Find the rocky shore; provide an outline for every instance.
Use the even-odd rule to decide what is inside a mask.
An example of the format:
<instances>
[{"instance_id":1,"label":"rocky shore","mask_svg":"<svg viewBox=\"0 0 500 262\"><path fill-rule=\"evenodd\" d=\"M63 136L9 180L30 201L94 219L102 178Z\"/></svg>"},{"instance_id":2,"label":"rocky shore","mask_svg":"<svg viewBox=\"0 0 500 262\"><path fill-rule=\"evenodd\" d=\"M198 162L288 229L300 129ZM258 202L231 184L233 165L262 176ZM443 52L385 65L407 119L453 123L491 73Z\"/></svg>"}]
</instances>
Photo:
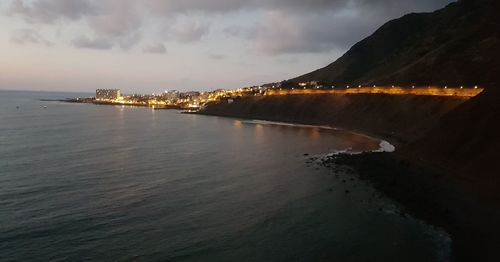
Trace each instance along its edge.
<instances>
[{"instance_id":1,"label":"rocky shore","mask_svg":"<svg viewBox=\"0 0 500 262\"><path fill-rule=\"evenodd\" d=\"M498 208L490 203L481 201L476 195L465 188L448 174L437 171L433 168L417 165L393 153L366 153L357 155L341 155L333 156L323 162L323 165L338 168L344 166L354 169L359 179L368 180L380 191L392 199L398 202L405 208L401 214L408 213L415 217L445 229L452 236L452 255L454 261L497 261L499 244L497 240L500 229L498 225Z\"/></svg>"},{"instance_id":2,"label":"rocky shore","mask_svg":"<svg viewBox=\"0 0 500 262\"><path fill-rule=\"evenodd\" d=\"M500 209L498 203L497 179L493 174L493 162L489 163L480 162L486 155L479 157L470 156L469 161L463 160L463 164L469 168L468 172L452 168L457 164L448 159L452 156L458 156L463 143L467 144L467 140L460 136L463 132L459 129L461 125L470 126L467 118L480 119L480 115L498 115L487 108L488 111L463 114L463 110L475 105L485 99L492 99L483 95L469 100L450 97L366 95L320 96L279 96L242 98L231 103L222 102L210 105L198 113L203 114L315 125L327 125L356 131L386 140L396 145L398 149L395 153L367 153L359 155L341 155L333 157L323 164L328 167L348 166L355 169L361 178L369 180L382 192L407 208L406 212L447 230L452 236L452 252L455 261L497 261L500 244L496 240L500 234ZM482 141L481 132L473 134L469 132L469 139ZM499 140L489 135L489 142L495 144ZM454 138L458 141L447 141L448 137ZM474 173L474 166L480 174ZM458 113L459 120L454 119ZM490 176L489 180L481 179ZM443 122L448 124L442 128ZM479 114L473 117L469 114ZM434 138L428 137L434 133Z\"/></svg>"}]
</instances>

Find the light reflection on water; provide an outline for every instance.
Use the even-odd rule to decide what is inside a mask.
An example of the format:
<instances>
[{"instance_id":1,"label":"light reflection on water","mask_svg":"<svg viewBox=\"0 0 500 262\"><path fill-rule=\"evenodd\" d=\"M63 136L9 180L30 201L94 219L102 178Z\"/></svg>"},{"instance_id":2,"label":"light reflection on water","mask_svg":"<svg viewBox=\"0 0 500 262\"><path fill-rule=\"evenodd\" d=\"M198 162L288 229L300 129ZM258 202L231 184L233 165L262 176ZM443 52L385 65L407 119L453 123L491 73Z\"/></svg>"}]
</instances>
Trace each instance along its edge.
<instances>
[{"instance_id":1,"label":"light reflection on water","mask_svg":"<svg viewBox=\"0 0 500 262\"><path fill-rule=\"evenodd\" d=\"M146 261L170 260L175 261L322 261L326 260L349 261L381 260L388 261L428 261L437 258L447 242L437 237L439 233L420 222L391 213L395 208L391 201L382 198L365 182L352 179L348 174L335 174L314 164L308 167L306 154L319 155L338 150L350 149L360 151L376 148L379 141L339 130L266 124L225 118L180 114L176 111L154 110L138 108L69 104L37 101L43 97L53 98L64 94L0 92L0 157L0 261L90 260L109 261L135 260Z\"/></svg>"}]
</instances>

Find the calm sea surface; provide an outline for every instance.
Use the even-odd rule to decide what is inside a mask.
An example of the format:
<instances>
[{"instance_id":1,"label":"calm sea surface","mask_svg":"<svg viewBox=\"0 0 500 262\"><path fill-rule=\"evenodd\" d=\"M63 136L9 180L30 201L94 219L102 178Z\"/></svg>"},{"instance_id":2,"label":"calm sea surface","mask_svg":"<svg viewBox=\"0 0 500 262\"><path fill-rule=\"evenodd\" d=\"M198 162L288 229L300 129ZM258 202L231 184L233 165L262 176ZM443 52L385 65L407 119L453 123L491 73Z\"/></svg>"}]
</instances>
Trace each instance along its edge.
<instances>
[{"instance_id":1,"label":"calm sea surface","mask_svg":"<svg viewBox=\"0 0 500 262\"><path fill-rule=\"evenodd\" d=\"M66 98L79 94L0 91L0 261L441 261L446 260L449 240L442 232L414 219L398 215L396 206L388 199L381 197L365 182L360 181L347 174L334 174L332 170L308 163L307 153L313 156L346 149L363 150L372 148L379 142L365 137L343 132L324 129L270 125L234 119L181 114L177 111L154 111L150 109L38 101L43 98Z\"/></svg>"}]
</instances>

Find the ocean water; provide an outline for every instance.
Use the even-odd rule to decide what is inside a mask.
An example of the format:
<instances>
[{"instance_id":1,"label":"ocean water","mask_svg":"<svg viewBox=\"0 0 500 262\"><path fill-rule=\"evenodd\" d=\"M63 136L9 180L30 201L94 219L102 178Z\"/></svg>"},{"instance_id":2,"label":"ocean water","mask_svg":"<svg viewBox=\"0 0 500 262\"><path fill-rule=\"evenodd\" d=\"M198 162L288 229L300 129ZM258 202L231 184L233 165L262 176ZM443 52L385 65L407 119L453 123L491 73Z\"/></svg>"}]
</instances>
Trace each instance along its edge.
<instances>
[{"instance_id":1,"label":"ocean water","mask_svg":"<svg viewBox=\"0 0 500 262\"><path fill-rule=\"evenodd\" d=\"M375 149L380 141L347 132L310 127L283 126L235 119L183 114L173 111L126 107L38 101L43 98L66 98L79 94L0 91L0 261L444 261L448 259L449 239L445 233L413 218L400 216L394 203L377 192L366 182L357 180L355 175L338 173L309 161L309 157L345 150L359 151Z\"/></svg>"}]
</instances>

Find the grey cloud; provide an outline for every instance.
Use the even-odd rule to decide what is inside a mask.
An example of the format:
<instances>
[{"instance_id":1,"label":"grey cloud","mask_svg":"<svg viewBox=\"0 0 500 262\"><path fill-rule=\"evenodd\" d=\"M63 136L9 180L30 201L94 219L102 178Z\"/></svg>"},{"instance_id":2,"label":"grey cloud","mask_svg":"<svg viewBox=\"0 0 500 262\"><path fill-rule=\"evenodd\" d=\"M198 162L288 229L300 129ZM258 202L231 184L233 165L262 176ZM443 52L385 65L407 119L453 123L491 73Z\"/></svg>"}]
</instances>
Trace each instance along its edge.
<instances>
[{"instance_id":1,"label":"grey cloud","mask_svg":"<svg viewBox=\"0 0 500 262\"><path fill-rule=\"evenodd\" d=\"M245 1L239 0L213 0L209 1L189 0L147 0L146 4L150 10L154 13L162 15L169 15L177 13L199 12L212 13L223 13L233 11L241 8L245 5ZM248 2L253 2L253 0L249 0Z\"/></svg>"},{"instance_id":2,"label":"grey cloud","mask_svg":"<svg viewBox=\"0 0 500 262\"><path fill-rule=\"evenodd\" d=\"M210 54L207 56L211 59L216 60L222 60L226 58L226 56L221 54Z\"/></svg>"},{"instance_id":3,"label":"grey cloud","mask_svg":"<svg viewBox=\"0 0 500 262\"><path fill-rule=\"evenodd\" d=\"M258 24L251 27L245 27L233 25L223 29L222 31L226 36L235 37L241 37L247 39L253 39L257 37L261 32L266 30L266 27L263 26Z\"/></svg>"},{"instance_id":4,"label":"grey cloud","mask_svg":"<svg viewBox=\"0 0 500 262\"><path fill-rule=\"evenodd\" d=\"M72 42L72 43L75 47L91 49L104 50L112 49L113 45L111 42L105 39L101 38L91 39L86 36L81 36L77 38L75 38Z\"/></svg>"},{"instance_id":5,"label":"grey cloud","mask_svg":"<svg viewBox=\"0 0 500 262\"><path fill-rule=\"evenodd\" d=\"M72 40L71 43L76 47L81 48L103 50L111 49L115 46L117 46L123 50L127 50L131 48L140 42L141 38L141 33L133 33L135 34L128 35L124 37L107 37L97 36L93 38L90 38L84 35L83 35Z\"/></svg>"},{"instance_id":6,"label":"grey cloud","mask_svg":"<svg viewBox=\"0 0 500 262\"><path fill-rule=\"evenodd\" d=\"M304 12L299 15L285 11L273 11L267 12L262 21L250 27L236 26L227 27L222 31L228 37L241 37L252 41L254 51L261 54L270 55L276 55L296 53L313 53L326 52L334 50L344 50L356 42L367 36L381 25L390 19L398 17L408 12L408 8L414 11L432 10L430 1L421 1L419 5L414 3L409 4L408 0L400 1L391 0L381 1L360 1L343 1L350 3L340 8L339 4L336 9L326 9L319 12ZM443 0L442 5L451 1ZM316 1L318 7L321 1Z\"/></svg>"},{"instance_id":7,"label":"grey cloud","mask_svg":"<svg viewBox=\"0 0 500 262\"><path fill-rule=\"evenodd\" d=\"M115 42L117 42L121 49L124 50L128 50L136 45L140 42L142 38L142 34L138 31L134 33L133 33L120 37L115 37L113 38Z\"/></svg>"},{"instance_id":8,"label":"grey cloud","mask_svg":"<svg viewBox=\"0 0 500 262\"><path fill-rule=\"evenodd\" d=\"M159 43L151 45L150 45L143 47L143 52L148 53L163 54L167 53L167 49L166 48L163 44Z\"/></svg>"},{"instance_id":9,"label":"grey cloud","mask_svg":"<svg viewBox=\"0 0 500 262\"><path fill-rule=\"evenodd\" d=\"M87 17L87 21L91 28L99 34L111 36L124 36L132 34L141 28L142 22L142 15L139 11L135 1L131 0L108 0L99 2L99 14Z\"/></svg>"},{"instance_id":10,"label":"grey cloud","mask_svg":"<svg viewBox=\"0 0 500 262\"><path fill-rule=\"evenodd\" d=\"M97 11L92 4L92 1L86 0L37 0L30 4L22 0L13 0L10 8L8 12L9 14L13 15L17 14L23 16L28 22L36 22L51 23L58 19L63 19L77 20L86 15L92 14Z\"/></svg>"},{"instance_id":11,"label":"grey cloud","mask_svg":"<svg viewBox=\"0 0 500 262\"><path fill-rule=\"evenodd\" d=\"M76 20L86 16L107 15L119 13L129 15L139 11L146 11L153 14L170 16L182 13L198 12L207 13L226 13L244 9L249 10L256 10L290 12L302 14L310 12L320 12L351 7L383 7L387 9L395 9L407 11L425 9L432 9L440 7L453 0L337 0L221 0L99 0L35 0L31 1L23 0L11 0L10 14L21 14L35 21L50 22L62 18Z\"/></svg>"},{"instance_id":12,"label":"grey cloud","mask_svg":"<svg viewBox=\"0 0 500 262\"><path fill-rule=\"evenodd\" d=\"M309 12L314 12L331 11L332 9L343 8L351 6L383 6L391 8L404 8L409 7L413 10L416 8L436 8L442 6L443 4L451 2L451 0L358 0L266 0L212 0L208 1L192 0L148 0L146 3L150 10L157 13L168 15L179 13L199 12L206 13L224 13L242 10L270 10L300 13Z\"/></svg>"},{"instance_id":13,"label":"grey cloud","mask_svg":"<svg viewBox=\"0 0 500 262\"><path fill-rule=\"evenodd\" d=\"M112 46L117 45L126 50L140 42L141 36L142 15L136 8L137 0L106 0L102 1L88 0L36 0L32 2L17 0L13 0L8 13L12 15L20 15L27 21L31 23L41 23L50 24L56 21L61 20L75 21L82 20L88 24L96 36L94 40L84 37L80 37L74 40L73 44L78 47L101 49L110 49Z\"/></svg>"},{"instance_id":14,"label":"grey cloud","mask_svg":"<svg viewBox=\"0 0 500 262\"><path fill-rule=\"evenodd\" d=\"M247 39L257 52L265 54L301 53L306 52L323 52L339 48L345 48L368 34L387 20L411 11L429 11L443 6L453 0L303 0L30 0L11 0L9 14L22 16L31 23L53 23L60 20L73 21L82 21L90 27L95 38L93 40L82 38L75 40L75 46L93 46L104 49L118 46L123 49L131 48L140 42L144 21L151 18L172 19L181 16L189 19L202 16L208 19L217 18L217 14L225 14L243 11L247 14L253 12L260 12L264 14L264 21L257 22L252 26L233 26L223 30L223 35ZM187 43L199 41L210 32L210 25L191 22L170 27L167 35L183 43Z\"/></svg>"},{"instance_id":15,"label":"grey cloud","mask_svg":"<svg viewBox=\"0 0 500 262\"><path fill-rule=\"evenodd\" d=\"M284 18L281 14L276 14L267 19L272 26L258 36L256 47L259 52L267 54L295 53L318 52L323 52L338 49L345 49L367 35L378 26L372 19L366 20L360 17L354 16L338 16L332 15L319 18L302 17L296 18Z\"/></svg>"},{"instance_id":16,"label":"grey cloud","mask_svg":"<svg viewBox=\"0 0 500 262\"><path fill-rule=\"evenodd\" d=\"M209 1L191 0L149 0L147 3L150 9L154 12L166 15L170 15L176 13L188 13L192 12L213 13L224 13L241 10L267 10L271 9L276 10L295 10L299 11L320 10L344 5L348 2L360 0L310 0L306 1L302 0L213 0Z\"/></svg>"},{"instance_id":17,"label":"grey cloud","mask_svg":"<svg viewBox=\"0 0 500 262\"><path fill-rule=\"evenodd\" d=\"M47 46L52 46L53 44L49 41L43 38L37 31L30 29L21 29L13 32L12 37L12 41L19 44L31 43L36 44L41 44Z\"/></svg>"},{"instance_id":18,"label":"grey cloud","mask_svg":"<svg viewBox=\"0 0 500 262\"><path fill-rule=\"evenodd\" d=\"M171 28L172 32L172 35L179 41L185 43L200 41L204 35L205 36L209 31L209 25L195 23L193 22L187 22L189 23L184 23Z\"/></svg>"},{"instance_id":19,"label":"grey cloud","mask_svg":"<svg viewBox=\"0 0 500 262\"><path fill-rule=\"evenodd\" d=\"M258 53L268 55L277 55L291 53L309 53L329 51L335 49L345 49L363 36L367 35L374 27L369 21L356 17L331 14L321 17L317 17L308 15L300 16L292 16L282 12L272 12L267 14L261 23L250 27L233 26L222 30L228 37L241 37L250 41L253 45L253 49Z\"/></svg>"}]
</instances>

